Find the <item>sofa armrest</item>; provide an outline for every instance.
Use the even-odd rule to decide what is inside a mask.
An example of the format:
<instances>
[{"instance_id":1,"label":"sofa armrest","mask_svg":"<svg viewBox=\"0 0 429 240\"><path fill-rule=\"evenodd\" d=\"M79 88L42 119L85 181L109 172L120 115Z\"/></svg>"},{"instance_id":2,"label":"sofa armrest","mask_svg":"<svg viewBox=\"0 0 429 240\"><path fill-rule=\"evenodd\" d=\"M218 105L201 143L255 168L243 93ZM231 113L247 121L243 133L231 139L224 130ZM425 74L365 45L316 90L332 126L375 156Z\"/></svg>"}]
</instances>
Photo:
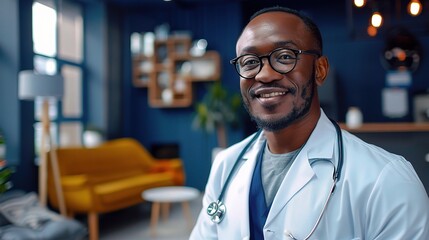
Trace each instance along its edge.
<instances>
[{"instance_id":1,"label":"sofa armrest","mask_svg":"<svg viewBox=\"0 0 429 240\"><path fill-rule=\"evenodd\" d=\"M170 172L174 177L174 183L177 185L184 185L185 180L185 176L183 164L182 160L178 158L173 158L175 159L157 159L150 169L148 171L149 173L153 173Z\"/></svg>"},{"instance_id":2,"label":"sofa armrest","mask_svg":"<svg viewBox=\"0 0 429 240\"><path fill-rule=\"evenodd\" d=\"M183 164L181 160L182 159L159 159L157 160L156 160L154 165L149 169L149 172L161 172L171 170L183 170Z\"/></svg>"},{"instance_id":3,"label":"sofa armrest","mask_svg":"<svg viewBox=\"0 0 429 240\"><path fill-rule=\"evenodd\" d=\"M87 175L81 174L79 175L75 175L63 176L61 179L61 184L63 188L64 191L69 191L78 190L89 185L90 184L89 177L88 179Z\"/></svg>"}]
</instances>

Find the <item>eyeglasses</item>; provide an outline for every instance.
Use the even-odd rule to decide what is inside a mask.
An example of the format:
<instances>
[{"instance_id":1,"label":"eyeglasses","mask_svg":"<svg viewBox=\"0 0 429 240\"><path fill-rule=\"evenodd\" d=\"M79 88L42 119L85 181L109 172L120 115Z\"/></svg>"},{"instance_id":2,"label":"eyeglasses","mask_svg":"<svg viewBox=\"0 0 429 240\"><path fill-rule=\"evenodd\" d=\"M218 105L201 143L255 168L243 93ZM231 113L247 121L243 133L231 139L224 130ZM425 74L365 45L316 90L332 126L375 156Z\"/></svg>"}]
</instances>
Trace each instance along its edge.
<instances>
[{"instance_id":1,"label":"eyeglasses","mask_svg":"<svg viewBox=\"0 0 429 240\"><path fill-rule=\"evenodd\" d=\"M263 66L262 58L267 58L270 65L273 69L279 73L284 74L291 72L296 66L299 54L306 54L313 55L320 58L321 54L316 50L300 50L285 48L277 48L267 55L258 56L255 54L245 54L231 60L230 59L230 63L234 65L237 72L240 76L246 79L250 79L255 77L261 70Z\"/></svg>"}]
</instances>

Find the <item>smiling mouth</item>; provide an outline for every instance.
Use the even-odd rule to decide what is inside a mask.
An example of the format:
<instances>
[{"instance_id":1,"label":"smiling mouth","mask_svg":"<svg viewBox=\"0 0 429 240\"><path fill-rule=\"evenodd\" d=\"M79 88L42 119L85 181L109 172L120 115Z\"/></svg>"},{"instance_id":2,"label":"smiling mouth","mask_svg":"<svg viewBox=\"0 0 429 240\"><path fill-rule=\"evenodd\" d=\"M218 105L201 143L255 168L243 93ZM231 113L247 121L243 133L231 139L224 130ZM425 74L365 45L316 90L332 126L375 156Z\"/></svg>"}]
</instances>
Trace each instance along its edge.
<instances>
[{"instance_id":1,"label":"smiling mouth","mask_svg":"<svg viewBox=\"0 0 429 240\"><path fill-rule=\"evenodd\" d=\"M286 92L284 91L282 92L277 92L267 93L261 94L256 97L260 98L269 98L279 96L286 95Z\"/></svg>"}]
</instances>

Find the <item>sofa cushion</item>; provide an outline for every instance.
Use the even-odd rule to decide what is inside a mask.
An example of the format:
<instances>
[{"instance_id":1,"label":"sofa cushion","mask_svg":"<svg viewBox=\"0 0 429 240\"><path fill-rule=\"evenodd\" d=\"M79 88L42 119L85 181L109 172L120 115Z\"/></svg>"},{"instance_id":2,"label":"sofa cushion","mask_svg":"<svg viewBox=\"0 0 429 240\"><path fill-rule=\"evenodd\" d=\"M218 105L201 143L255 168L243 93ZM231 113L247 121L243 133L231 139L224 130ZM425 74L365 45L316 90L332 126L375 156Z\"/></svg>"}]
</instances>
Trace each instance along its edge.
<instances>
[{"instance_id":1,"label":"sofa cushion","mask_svg":"<svg viewBox=\"0 0 429 240\"><path fill-rule=\"evenodd\" d=\"M150 174L138 175L113 181L98 184L95 188L95 192L100 198L102 203L107 204L111 204L123 201L130 198L137 198L141 199L141 193L145 190L151 188L163 186L170 186L174 184L172 175L168 173L156 173Z\"/></svg>"},{"instance_id":2,"label":"sofa cushion","mask_svg":"<svg viewBox=\"0 0 429 240\"><path fill-rule=\"evenodd\" d=\"M57 151L58 160L61 161L59 165L61 174L65 175L88 174L112 173L126 171L130 169L138 169L142 170L151 168L154 165L153 158L140 143L133 139L125 138L108 141L99 147L91 148L72 147L66 148L58 148Z\"/></svg>"}]
</instances>

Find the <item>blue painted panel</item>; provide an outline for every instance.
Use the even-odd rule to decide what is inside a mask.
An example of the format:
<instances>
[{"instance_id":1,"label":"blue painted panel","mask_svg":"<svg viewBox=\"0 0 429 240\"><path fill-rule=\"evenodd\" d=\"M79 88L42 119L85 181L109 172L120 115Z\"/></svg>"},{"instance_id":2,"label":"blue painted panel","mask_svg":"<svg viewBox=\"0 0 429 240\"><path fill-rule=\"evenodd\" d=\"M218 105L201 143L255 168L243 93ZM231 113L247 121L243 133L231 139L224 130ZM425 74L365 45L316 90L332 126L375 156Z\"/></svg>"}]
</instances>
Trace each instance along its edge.
<instances>
[{"instance_id":1,"label":"blue painted panel","mask_svg":"<svg viewBox=\"0 0 429 240\"><path fill-rule=\"evenodd\" d=\"M6 138L7 150L6 158L10 164L14 165L19 163L19 102L17 94L18 90L18 86L17 82L18 78L19 60L18 21L17 17L18 15L17 3L14 1L0 1L0 35L2 36L0 39L0 111L2 115L0 118L0 128Z\"/></svg>"},{"instance_id":2,"label":"blue painted panel","mask_svg":"<svg viewBox=\"0 0 429 240\"><path fill-rule=\"evenodd\" d=\"M367 37L365 31L368 15L360 10L353 10L353 23L347 13L346 1L336 1L336 4L325 4L319 1L303 2L294 1L286 5L300 9L314 19L321 29L324 40L324 53L329 57L331 66L336 72L335 77L337 93L335 97L338 115L336 119L343 121L348 107L353 105L361 108L365 121L377 122L388 121L412 121L411 113L402 119L388 119L381 114L381 90L384 86L385 71L380 62L380 52L384 45L383 34L373 38ZM203 38L208 40L208 48L219 51L222 58L222 80L225 86L232 91L239 92L238 78L233 68L229 65L228 60L235 57L235 43L244 25L256 9L279 4L272 1L258 2L206 2L202 4L195 3L184 6L165 4L129 7L124 16L124 49L129 49L129 35L135 31L153 31L155 26L168 22L172 30L191 30L194 39ZM209 173L211 149L216 145L215 135L208 136L200 132L195 132L191 127L193 108L173 109L156 109L148 107L147 90L134 88L131 84L131 64L129 52L125 51L123 93L124 99L124 134L138 139L149 148L153 143L172 142L179 143L181 156L185 162L188 179L188 184L202 189ZM428 61L423 59L419 70L413 75L414 79L410 94L418 89L426 89L429 85L427 78ZM255 130L254 124L245 117L243 121L246 127L232 133L228 142L233 143ZM195 98L200 100L205 91L204 84L195 84ZM428 33L418 36L424 48L428 48Z\"/></svg>"},{"instance_id":3,"label":"blue painted panel","mask_svg":"<svg viewBox=\"0 0 429 240\"><path fill-rule=\"evenodd\" d=\"M207 134L192 129L192 120L194 116L194 111L193 107L174 109L151 108L148 106L147 89L136 89L131 84L130 52L125 51L126 70L124 74L123 92L124 100L124 123L125 135L136 138L149 148L154 143L178 143L180 147L180 157L184 160L187 176L187 184L203 190L208 176L211 164L211 149L216 146L216 139L215 134ZM170 24L171 31L178 30L191 30L194 39L205 38L208 42L208 49L218 51L221 56L222 82L231 91L239 91L239 82L234 70L229 64L229 60L235 56L235 41L241 28L241 23L238 4L228 4L211 3L203 5L198 5L188 8L181 8L159 7L135 9L125 16L124 27L124 49L129 49L129 37L131 33L136 31L140 32L153 31L156 26L166 22ZM195 100L201 99L207 87L205 83L194 83L194 92ZM229 143L237 142L243 134L239 131L230 131Z\"/></svg>"}]
</instances>

